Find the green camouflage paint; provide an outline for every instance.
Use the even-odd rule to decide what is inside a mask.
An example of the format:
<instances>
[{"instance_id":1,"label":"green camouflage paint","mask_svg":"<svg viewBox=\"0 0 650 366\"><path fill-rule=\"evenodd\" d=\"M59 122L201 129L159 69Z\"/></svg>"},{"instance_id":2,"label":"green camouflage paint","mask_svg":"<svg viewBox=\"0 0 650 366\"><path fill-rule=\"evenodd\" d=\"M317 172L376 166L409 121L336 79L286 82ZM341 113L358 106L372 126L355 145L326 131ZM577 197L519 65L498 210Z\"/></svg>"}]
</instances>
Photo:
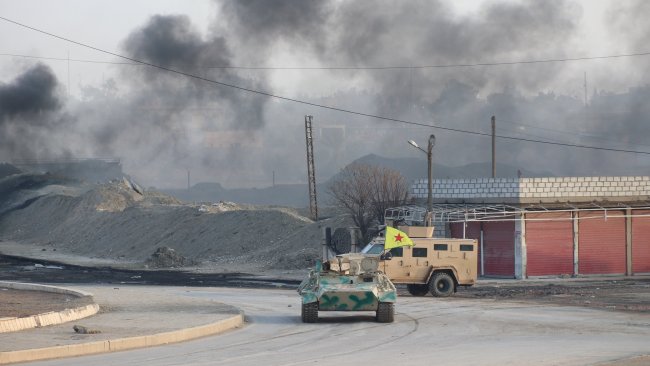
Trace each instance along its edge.
<instances>
[{"instance_id":1,"label":"green camouflage paint","mask_svg":"<svg viewBox=\"0 0 650 366\"><path fill-rule=\"evenodd\" d=\"M360 310L368 306L372 305L376 302L376 298L374 293L370 292L366 292L365 294L365 298L361 299L358 296L354 295L350 295L349 297L355 304L352 310Z\"/></svg>"},{"instance_id":2,"label":"green camouflage paint","mask_svg":"<svg viewBox=\"0 0 650 366\"><path fill-rule=\"evenodd\" d=\"M322 270L320 266L316 266L316 268L310 272L309 277L304 280L299 287L298 291L301 295L303 304L318 302L318 309L324 311L376 311L380 302L386 302L391 303L396 302L397 297L395 287L387 277L376 268L351 274L349 270L343 272ZM366 257L349 258L351 267L355 260L362 260ZM355 268L363 268L358 261Z\"/></svg>"}]
</instances>

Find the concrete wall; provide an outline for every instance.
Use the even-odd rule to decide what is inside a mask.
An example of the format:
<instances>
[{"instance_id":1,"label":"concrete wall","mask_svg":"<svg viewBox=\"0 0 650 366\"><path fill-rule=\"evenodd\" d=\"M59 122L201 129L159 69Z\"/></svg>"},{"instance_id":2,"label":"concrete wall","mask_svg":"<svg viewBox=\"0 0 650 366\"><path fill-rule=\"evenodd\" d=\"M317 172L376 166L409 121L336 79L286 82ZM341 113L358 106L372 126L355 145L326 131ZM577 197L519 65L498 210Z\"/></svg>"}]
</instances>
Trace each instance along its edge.
<instances>
[{"instance_id":1,"label":"concrete wall","mask_svg":"<svg viewBox=\"0 0 650 366\"><path fill-rule=\"evenodd\" d=\"M460 202L475 203L517 203L570 201L574 202L581 201L606 200L629 201L648 199L650 195L650 176L627 176L625 177L557 177L535 178L485 178L463 179L434 179L432 195L435 203L447 202L452 203ZM422 200L427 199L427 179L421 179L414 181L411 190L412 196Z\"/></svg>"},{"instance_id":2,"label":"concrete wall","mask_svg":"<svg viewBox=\"0 0 650 366\"><path fill-rule=\"evenodd\" d=\"M522 178L520 181L520 196L523 201L527 199L539 199L548 198L553 199L566 198L590 200L597 200L605 198L613 198L617 199L628 197L633 197L637 200L641 197L650 195L650 177L646 176L634 176L630 177L560 177L538 178Z\"/></svg>"}]
</instances>

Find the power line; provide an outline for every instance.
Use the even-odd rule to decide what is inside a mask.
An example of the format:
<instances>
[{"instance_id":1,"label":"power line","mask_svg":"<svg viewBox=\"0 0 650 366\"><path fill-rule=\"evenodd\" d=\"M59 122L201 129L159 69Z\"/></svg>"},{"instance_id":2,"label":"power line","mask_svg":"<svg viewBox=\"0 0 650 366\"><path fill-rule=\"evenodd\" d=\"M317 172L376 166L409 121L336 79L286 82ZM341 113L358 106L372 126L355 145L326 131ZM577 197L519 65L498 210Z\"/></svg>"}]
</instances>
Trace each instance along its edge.
<instances>
[{"instance_id":1,"label":"power line","mask_svg":"<svg viewBox=\"0 0 650 366\"><path fill-rule=\"evenodd\" d=\"M548 131L552 133L566 135L573 135L579 137L593 139L616 144L623 145L629 145L639 146L650 147L650 145L641 143L631 142L626 143L620 141L612 140L602 136L592 134L588 134L575 131L554 129L535 126L530 124L520 123L505 121L502 120L499 122L508 124L525 128L529 128L536 129L544 131ZM517 130L508 130L511 132L518 134L526 135L530 136L544 139L548 137L528 133Z\"/></svg>"},{"instance_id":2,"label":"power line","mask_svg":"<svg viewBox=\"0 0 650 366\"><path fill-rule=\"evenodd\" d=\"M0 53L0 56L18 57L25 58L61 61L65 61L85 63L106 64L136 66L146 66L142 64L133 62L125 62L105 61L82 59L62 58L38 56L4 53ZM578 136L602 140L607 142L620 143L600 136L564 130L560 130L541 127L520 123L510 122L501 120L500 122L517 126L528 127L563 134L570 134ZM301 69L321 69L325 70L332 69L327 67L317 68L299 68L301 67L291 68L255 67L247 67L230 66L226 67L209 67L212 68L222 68L245 69L282 69L286 70ZM544 138L546 137L514 130L510 132L539 138ZM633 145L650 147L650 145L634 143ZM619 55L617 56L602 56L605 57L624 57ZM388 69L392 67L386 67L383 69ZM646 54L637 54L641 56ZM418 68L416 65L412 68ZM356 68L360 70L364 68Z\"/></svg>"},{"instance_id":3,"label":"power line","mask_svg":"<svg viewBox=\"0 0 650 366\"><path fill-rule=\"evenodd\" d=\"M66 61L83 63L106 64L124 65L137 66L141 66L143 65L135 63L129 62L119 62L103 61L95 60L64 58L49 57L28 55L15 54L5 53L0 53L0 56L15 57L35 59L45 60L62 61Z\"/></svg>"},{"instance_id":4,"label":"power line","mask_svg":"<svg viewBox=\"0 0 650 366\"><path fill-rule=\"evenodd\" d=\"M578 61L620 58L650 56L650 52L640 52L638 53L592 56L566 58L531 60L503 61L499 62L484 62L460 64L445 64L423 65L397 66L323 66L305 67L301 66L285 67L261 66L234 66L230 65L220 66L204 66L204 68L211 69L262 70L385 70L404 69L408 70L419 69L448 68L483 67L492 66L500 66L524 64L552 63ZM142 63L132 62L124 62L106 61L82 59L70 59L70 61L82 63L107 64L134 66L142 66ZM60 61L69 61L66 58L49 57L6 53L0 53L0 56L15 57ZM5 18L1 18L6 21L11 21ZM22 24L16 23L15 24L23 26Z\"/></svg>"},{"instance_id":5,"label":"power line","mask_svg":"<svg viewBox=\"0 0 650 366\"><path fill-rule=\"evenodd\" d=\"M503 61L501 62L487 62L471 63L423 65L401 66L352 66L330 67L254 67L232 66L218 66L209 68L228 69L265 70L376 70L399 69L422 69L445 68L462 68L469 67L498 66L524 64L552 63L561 62L579 61L605 59L646 56L650 56L650 52L641 52L639 53L622 54L599 56L592 56L568 58L533 60Z\"/></svg>"},{"instance_id":6,"label":"power line","mask_svg":"<svg viewBox=\"0 0 650 366\"><path fill-rule=\"evenodd\" d=\"M491 133L486 133L455 128L432 125L366 113L335 107L320 104L274 94L259 90L252 89L207 78L196 75L143 61L102 49L47 32L0 16L1 20L29 29L42 34L90 49L136 63L172 73L218 85L255 94L277 99L329 110L360 116L404 124L427 127L441 130L468 134L480 136L486 136L491 137ZM627 153L643 154L650 155L650 152L609 148L593 146L572 144L515 137L510 136L496 135L499 139L530 142L560 146Z\"/></svg>"}]
</instances>

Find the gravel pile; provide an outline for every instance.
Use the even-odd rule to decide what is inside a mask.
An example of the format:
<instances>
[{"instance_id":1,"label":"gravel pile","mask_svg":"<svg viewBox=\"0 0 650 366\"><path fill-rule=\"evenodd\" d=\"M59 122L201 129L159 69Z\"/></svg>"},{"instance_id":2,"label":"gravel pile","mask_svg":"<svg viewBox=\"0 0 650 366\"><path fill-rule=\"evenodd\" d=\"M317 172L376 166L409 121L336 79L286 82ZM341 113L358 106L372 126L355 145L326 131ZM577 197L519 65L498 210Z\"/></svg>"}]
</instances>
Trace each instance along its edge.
<instances>
[{"instance_id":1,"label":"gravel pile","mask_svg":"<svg viewBox=\"0 0 650 366\"><path fill-rule=\"evenodd\" d=\"M161 266L171 267L194 265L236 270L241 267L247 270L282 269L302 269L313 265L314 260L320 257L322 226L340 227L351 226L344 215L315 223L290 208L245 206L230 202L196 205L185 204L161 193L146 191L140 194L120 179L107 184L94 185L87 189L53 189L42 182L28 199L7 212L0 212L0 239L41 245L44 249L77 256L120 260L158 266L152 260L152 253L158 253L159 248L168 248L157 255L164 259L173 249L174 257L170 263L162 262ZM32 198L35 191L47 193ZM53 186L64 187L57 181Z\"/></svg>"}]
</instances>

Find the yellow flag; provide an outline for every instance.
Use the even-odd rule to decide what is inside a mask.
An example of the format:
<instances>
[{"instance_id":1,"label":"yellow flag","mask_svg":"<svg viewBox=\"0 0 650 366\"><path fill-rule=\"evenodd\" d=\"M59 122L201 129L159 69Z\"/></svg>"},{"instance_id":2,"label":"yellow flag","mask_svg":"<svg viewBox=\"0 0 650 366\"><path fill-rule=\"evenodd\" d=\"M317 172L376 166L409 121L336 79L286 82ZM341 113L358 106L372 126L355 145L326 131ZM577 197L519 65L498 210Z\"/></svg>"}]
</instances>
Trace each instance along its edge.
<instances>
[{"instance_id":1,"label":"yellow flag","mask_svg":"<svg viewBox=\"0 0 650 366\"><path fill-rule=\"evenodd\" d=\"M413 246L414 244L412 240L403 232L392 227L388 226L386 228L384 249L387 250L398 247L405 246Z\"/></svg>"}]
</instances>

